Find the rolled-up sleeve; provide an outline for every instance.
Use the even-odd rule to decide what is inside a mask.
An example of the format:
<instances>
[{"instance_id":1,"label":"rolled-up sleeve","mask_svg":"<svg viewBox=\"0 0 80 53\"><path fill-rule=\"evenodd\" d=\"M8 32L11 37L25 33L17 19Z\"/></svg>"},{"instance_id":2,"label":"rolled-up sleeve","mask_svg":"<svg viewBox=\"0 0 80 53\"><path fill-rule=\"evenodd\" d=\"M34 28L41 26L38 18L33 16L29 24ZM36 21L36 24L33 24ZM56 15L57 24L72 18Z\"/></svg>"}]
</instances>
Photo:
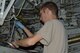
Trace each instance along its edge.
<instances>
[{"instance_id":1,"label":"rolled-up sleeve","mask_svg":"<svg viewBox=\"0 0 80 53\"><path fill-rule=\"evenodd\" d=\"M37 33L37 34L41 35L43 39L39 41L41 42L41 43L45 45L49 45L52 40L51 36L52 38L52 33L53 27L52 22L47 22Z\"/></svg>"}]
</instances>

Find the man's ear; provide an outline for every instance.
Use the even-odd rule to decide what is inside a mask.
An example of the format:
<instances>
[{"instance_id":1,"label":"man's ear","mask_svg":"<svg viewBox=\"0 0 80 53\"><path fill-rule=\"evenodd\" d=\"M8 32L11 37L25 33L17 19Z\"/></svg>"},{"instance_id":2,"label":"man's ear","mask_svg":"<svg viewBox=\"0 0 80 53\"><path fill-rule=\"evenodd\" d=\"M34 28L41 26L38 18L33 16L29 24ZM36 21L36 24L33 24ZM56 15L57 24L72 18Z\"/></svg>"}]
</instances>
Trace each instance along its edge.
<instances>
[{"instance_id":1,"label":"man's ear","mask_svg":"<svg viewBox=\"0 0 80 53\"><path fill-rule=\"evenodd\" d=\"M50 11L47 7L46 12L48 15L51 14L51 9Z\"/></svg>"}]
</instances>

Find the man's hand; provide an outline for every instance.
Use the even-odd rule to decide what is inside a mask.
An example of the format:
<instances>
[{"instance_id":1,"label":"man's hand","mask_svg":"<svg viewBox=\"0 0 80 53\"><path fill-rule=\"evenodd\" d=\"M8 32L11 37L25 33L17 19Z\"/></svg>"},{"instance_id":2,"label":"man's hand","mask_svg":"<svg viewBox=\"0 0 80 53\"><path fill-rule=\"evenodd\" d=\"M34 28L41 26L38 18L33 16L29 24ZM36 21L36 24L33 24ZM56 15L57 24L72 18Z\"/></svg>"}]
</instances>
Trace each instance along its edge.
<instances>
[{"instance_id":1,"label":"man's hand","mask_svg":"<svg viewBox=\"0 0 80 53\"><path fill-rule=\"evenodd\" d=\"M8 42L7 43L13 48L19 48L19 46L15 43L17 42L10 42L12 43Z\"/></svg>"},{"instance_id":2,"label":"man's hand","mask_svg":"<svg viewBox=\"0 0 80 53\"><path fill-rule=\"evenodd\" d=\"M16 26L20 27L21 29L25 29L26 27L19 21L17 21L15 22Z\"/></svg>"}]
</instances>

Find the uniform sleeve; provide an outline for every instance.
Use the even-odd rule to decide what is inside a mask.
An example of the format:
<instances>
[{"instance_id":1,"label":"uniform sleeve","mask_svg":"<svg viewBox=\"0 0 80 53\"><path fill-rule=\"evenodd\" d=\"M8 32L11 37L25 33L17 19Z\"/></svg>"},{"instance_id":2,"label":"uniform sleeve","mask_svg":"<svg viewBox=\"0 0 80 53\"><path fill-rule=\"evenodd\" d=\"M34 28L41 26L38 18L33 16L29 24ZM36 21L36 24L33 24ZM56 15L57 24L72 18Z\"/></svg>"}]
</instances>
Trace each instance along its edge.
<instances>
[{"instance_id":1,"label":"uniform sleeve","mask_svg":"<svg viewBox=\"0 0 80 53\"><path fill-rule=\"evenodd\" d=\"M51 37L52 35L52 23L51 22L47 22L37 33L37 34L41 35L43 39L40 41L41 43L45 45L49 45L52 39Z\"/></svg>"}]
</instances>

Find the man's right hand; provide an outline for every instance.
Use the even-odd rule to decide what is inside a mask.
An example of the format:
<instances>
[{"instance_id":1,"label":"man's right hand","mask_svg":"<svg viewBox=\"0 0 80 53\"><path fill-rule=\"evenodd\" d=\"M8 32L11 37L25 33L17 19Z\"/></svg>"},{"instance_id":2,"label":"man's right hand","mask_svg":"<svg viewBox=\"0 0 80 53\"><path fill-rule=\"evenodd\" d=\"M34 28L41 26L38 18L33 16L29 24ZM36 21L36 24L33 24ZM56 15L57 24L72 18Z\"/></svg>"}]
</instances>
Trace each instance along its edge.
<instances>
[{"instance_id":1,"label":"man's right hand","mask_svg":"<svg viewBox=\"0 0 80 53\"><path fill-rule=\"evenodd\" d=\"M7 42L10 47L15 48L19 48L19 46L14 42L10 42L12 43L8 42Z\"/></svg>"},{"instance_id":2,"label":"man's right hand","mask_svg":"<svg viewBox=\"0 0 80 53\"><path fill-rule=\"evenodd\" d=\"M21 29L25 29L26 27L19 21L17 21L15 22L16 26L20 27Z\"/></svg>"}]
</instances>

